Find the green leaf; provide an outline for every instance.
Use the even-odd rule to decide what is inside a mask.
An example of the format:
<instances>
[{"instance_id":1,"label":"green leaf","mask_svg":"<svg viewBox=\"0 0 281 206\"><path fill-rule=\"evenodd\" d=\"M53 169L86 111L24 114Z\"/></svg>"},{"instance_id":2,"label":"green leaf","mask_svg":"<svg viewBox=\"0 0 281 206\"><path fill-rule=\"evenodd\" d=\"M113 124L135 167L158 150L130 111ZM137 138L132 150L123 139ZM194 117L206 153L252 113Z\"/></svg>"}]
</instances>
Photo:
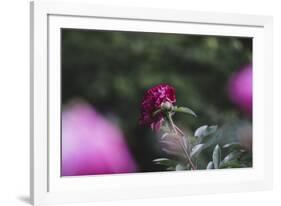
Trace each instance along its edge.
<instances>
[{"instance_id":1,"label":"green leaf","mask_svg":"<svg viewBox=\"0 0 281 206\"><path fill-rule=\"evenodd\" d=\"M248 167L246 165L242 164L240 164L240 162L236 160L232 160L234 161L230 161L225 163L221 165L221 168L239 168Z\"/></svg>"},{"instance_id":2,"label":"green leaf","mask_svg":"<svg viewBox=\"0 0 281 206\"><path fill-rule=\"evenodd\" d=\"M236 151L234 151L230 153L226 156L224 156L226 157L222 160L221 165L223 165L231 161L235 160L240 157L241 153Z\"/></svg>"},{"instance_id":3,"label":"green leaf","mask_svg":"<svg viewBox=\"0 0 281 206\"><path fill-rule=\"evenodd\" d=\"M208 125L204 125L196 129L195 133L194 134L195 137L201 137L205 136L206 129L208 128Z\"/></svg>"},{"instance_id":4,"label":"green leaf","mask_svg":"<svg viewBox=\"0 0 281 206\"><path fill-rule=\"evenodd\" d=\"M197 140L198 139L193 136L189 136L188 139L188 140L191 145L195 145L197 142L198 144Z\"/></svg>"},{"instance_id":5,"label":"green leaf","mask_svg":"<svg viewBox=\"0 0 281 206\"><path fill-rule=\"evenodd\" d=\"M158 159L154 159L153 162L160 162L165 161L169 161L171 159L165 158L156 158Z\"/></svg>"},{"instance_id":6,"label":"green leaf","mask_svg":"<svg viewBox=\"0 0 281 206\"><path fill-rule=\"evenodd\" d=\"M197 137L201 137L199 138L203 137L208 136L216 132L217 128L217 125L210 126L206 125L204 125L200 127L195 131L194 136Z\"/></svg>"},{"instance_id":7,"label":"green leaf","mask_svg":"<svg viewBox=\"0 0 281 206\"><path fill-rule=\"evenodd\" d=\"M225 149L229 148L236 149L240 149L241 147L241 145L240 144L236 142L231 142L233 143L229 143L222 146L224 147L221 147Z\"/></svg>"},{"instance_id":8,"label":"green leaf","mask_svg":"<svg viewBox=\"0 0 281 206\"><path fill-rule=\"evenodd\" d=\"M240 157L240 161L249 164L247 163L252 163L252 153L242 153L244 154Z\"/></svg>"},{"instance_id":9,"label":"green leaf","mask_svg":"<svg viewBox=\"0 0 281 206\"><path fill-rule=\"evenodd\" d=\"M195 117L197 116L194 111L193 112L190 108L184 107L180 107L174 106L176 107L173 107L172 111L175 112L179 112L189 114Z\"/></svg>"},{"instance_id":10,"label":"green leaf","mask_svg":"<svg viewBox=\"0 0 281 206\"><path fill-rule=\"evenodd\" d=\"M198 155L204 148L205 144L198 144L196 145L192 148L190 156L191 156L191 158Z\"/></svg>"},{"instance_id":11,"label":"green leaf","mask_svg":"<svg viewBox=\"0 0 281 206\"><path fill-rule=\"evenodd\" d=\"M214 169L214 163L211 161L210 161L207 166L206 169Z\"/></svg>"},{"instance_id":12,"label":"green leaf","mask_svg":"<svg viewBox=\"0 0 281 206\"><path fill-rule=\"evenodd\" d=\"M214 168L217 169L219 168L221 160L221 150L219 145L217 144L214 149L213 152L212 159L213 157Z\"/></svg>"},{"instance_id":13,"label":"green leaf","mask_svg":"<svg viewBox=\"0 0 281 206\"><path fill-rule=\"evenodd\" d=\"M166 158L157 158L159 159L155 159L152 161L156 163L154 164L163 165L169 167L174 167L172 168L176 167L177 163L175 160L173 160Z\"/></svg>"},{"instance_id":14,"label":"green leaf","mask_svg":"<svg viewBox=\"0 0 281 206\"><path fill-rule=\"evenodd\" d=\"M180 171L188 169L187 168L187 167L181 164L177 164L175 168L176 171Z\"/></svg>"}]
</instances>

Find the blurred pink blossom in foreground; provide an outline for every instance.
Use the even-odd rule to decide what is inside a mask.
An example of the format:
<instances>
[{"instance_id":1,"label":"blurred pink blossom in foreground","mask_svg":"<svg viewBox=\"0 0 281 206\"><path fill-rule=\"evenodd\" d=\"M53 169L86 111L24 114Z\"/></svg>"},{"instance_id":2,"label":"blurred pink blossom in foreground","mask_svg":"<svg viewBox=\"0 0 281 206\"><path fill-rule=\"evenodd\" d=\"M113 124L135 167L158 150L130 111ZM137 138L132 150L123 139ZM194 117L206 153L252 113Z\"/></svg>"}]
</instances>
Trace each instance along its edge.
<instances>
[{"instance_id":1,"label":"blurred pink blossom in foreground","mask_svg":"<svg viewBox=\"0 0 281 206\"><path fill-rule=\"evenodd\" d=\"M88 175L99 174L125 173L134 172L136 171L136 165L128 149L127 145L119 128L95 111L91 106L84 102L80 101L71 104L63 111L62 116L62 176Z\"/></svg>"},{"instance_id":2,"label":"blurred pink blossom in foreground","mask_svg":"<svg viewBox=\"0 0 281 206\"><path fill-rule=\"evenodd\" d=\"M248 115L252 115L252 65L250 64L241 68L238 72L234 73L232 77L230 79L228 86L228 90L231 101L241 108L240 109Z\"/></svg>"}]
</instances>

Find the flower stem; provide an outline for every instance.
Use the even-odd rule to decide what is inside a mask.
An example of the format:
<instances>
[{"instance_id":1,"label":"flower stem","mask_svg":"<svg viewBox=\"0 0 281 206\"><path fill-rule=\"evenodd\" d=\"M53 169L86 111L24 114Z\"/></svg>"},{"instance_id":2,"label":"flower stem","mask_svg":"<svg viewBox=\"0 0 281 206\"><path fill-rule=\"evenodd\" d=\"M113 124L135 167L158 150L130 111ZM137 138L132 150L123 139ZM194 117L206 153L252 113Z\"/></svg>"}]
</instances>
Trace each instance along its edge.
<instances>
[{"instance_id":1,"label":"flower stem","mask_svg":"<svg viewBox=\"0 0 281 206\"><path fill-rule=\"evenodd\" d=\"M184 151L185 155L187 158L189 163L193 170L196 170L197 169L195 165L193 163L190 156L189 155L181 141L179 141L180 145Z\"/></svg>"},{"instance_id":2,"label":"flower stem","mask_svg":"<svg viewBox=\"0 0 281 206\"><path fill-rule=\"evenodd\" d=\"M172 115L169 111L167 115L166 114L167 117L170 129L175 133L177 133L177 130L172 118Z\"/></svg>"},{"instance_id":3,"label":"flower stem","mask_svg":"<svg viewBox=\"0 0 281 206\"><path fill-rule=\"evenodd\" d=\"M167 115L166 115L169 125L170 129L176 134L179 134L183 139L185 135L184 134L174 123L172 117L172 115L169 111ZM188 161L188 162L194 171L195 169L196 171L196 166L194 165L190 156L187 150L187 149L181 140L182 139L177 139L180 141L178 141L180 145L180 146L183 150Z\"/></svg>"}]
</instances>

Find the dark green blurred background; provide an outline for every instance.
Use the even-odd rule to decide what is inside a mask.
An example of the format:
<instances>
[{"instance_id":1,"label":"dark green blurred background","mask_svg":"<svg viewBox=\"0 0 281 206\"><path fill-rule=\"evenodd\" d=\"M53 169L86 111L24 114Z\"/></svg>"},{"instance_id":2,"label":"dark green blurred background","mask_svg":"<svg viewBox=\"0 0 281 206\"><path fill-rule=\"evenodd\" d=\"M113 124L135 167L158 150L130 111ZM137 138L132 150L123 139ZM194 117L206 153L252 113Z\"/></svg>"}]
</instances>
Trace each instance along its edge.
<instances>
[{"instance_id":1,"label":"dark green blurred background","mask_svg":"<svg viewBox=\"0 0 281 206\"><path fill-rule=\"evenodd\" d=\"M227 84L230 76L242 66L251 62L252 54L252 38L203 36L131 32L81 30L63 29L61 33L62 43L62 104L65 105L75 98L80 98L89 102L101 113L117 123L122 129L127 139L128 144L141 171L156 171L161 170L160 166L154 165L152 160L163 155L157 145L157 139L151 129L139 126L138 121L140 113L139 109L144 92L151 87L160 83L168 83L176 87L177 105L189 107L197 113L198 117L194 118L179 113L175 118L178 125L188 133L192 132L198 127L205 124L222 126L237 121L252 121L248 117L244 116L237 107L230 103L227 92Z\"/></svg>"}]
</instances>

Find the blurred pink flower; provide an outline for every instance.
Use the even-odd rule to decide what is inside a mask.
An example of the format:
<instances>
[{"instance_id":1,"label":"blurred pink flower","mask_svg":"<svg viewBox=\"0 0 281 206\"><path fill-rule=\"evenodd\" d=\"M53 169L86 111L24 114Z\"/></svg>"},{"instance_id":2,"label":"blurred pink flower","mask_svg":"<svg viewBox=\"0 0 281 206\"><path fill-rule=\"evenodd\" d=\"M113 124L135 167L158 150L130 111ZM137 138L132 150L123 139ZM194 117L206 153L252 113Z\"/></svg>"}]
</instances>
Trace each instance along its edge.
<instances>
[{"instance_id":1,"label":"blurred pink flower","mask_svg":"<svg viewBox=\"0 0 281 206\"><path fill-rule=\"evenodd\" d=\"M241 108L240 109L248 115L252 115L252 65L250 64L243 67L237 72L233 74L229 81L228 88L229 98L230 96L231 101Z\"/></svg>"},{"instance_id":2,"label":"blurred pink flower","mask_svg":"<svg viewBox=\"0 0 281 206\"><path fill-rule=\"evenodd\" d=\"M124 173L135 172L137 168L135 163L128 149L127 145L119 128L99 114L89 105L84 102L81 101L70 104L62 113L62 175L65 176L86 175L101 174Z\"/></svg>"}]
</instances>

